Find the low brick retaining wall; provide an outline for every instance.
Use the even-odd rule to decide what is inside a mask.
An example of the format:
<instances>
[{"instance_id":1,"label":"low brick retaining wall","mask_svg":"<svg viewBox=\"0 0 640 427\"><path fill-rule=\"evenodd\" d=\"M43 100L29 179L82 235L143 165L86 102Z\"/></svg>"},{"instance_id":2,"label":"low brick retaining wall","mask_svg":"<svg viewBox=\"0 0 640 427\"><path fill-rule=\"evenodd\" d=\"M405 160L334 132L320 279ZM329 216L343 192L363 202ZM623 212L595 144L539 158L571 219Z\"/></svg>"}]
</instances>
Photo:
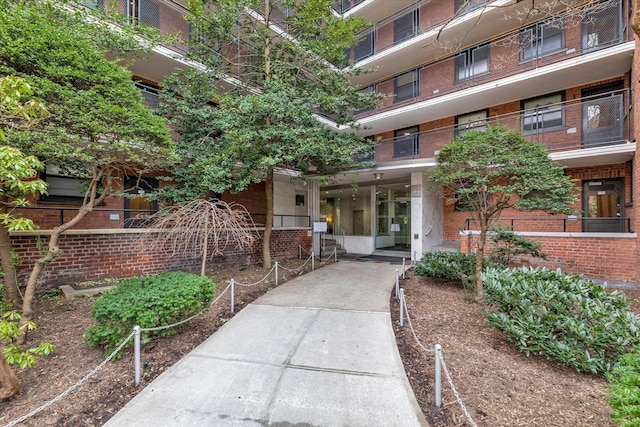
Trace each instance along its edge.
<instances>
[{"instance_id":1,"label":"low brick retaining wall","mask_svg":"<svg viewBox=\"0 0 640 427\"><path fill-rule=\"evenodd\" d=\"M565 233L523 232L517 233L542 245L542 252L549 256L547 261L534 258L525 258L518 260L522 265L543 266L552 269L560 268L563 272L584 275L585 277L612 281L639 282L640 278L637 241L637 233ZM479 233L475 231L460 232L461 252L468 253L476 250ZM490 250L492 242L488 241L488 246L486 250Z\"/></svg>"},{"instance_id":2,"label":"low brick retaining wall","mask_svg":"<svg viewBox=\"0 0 640 427\"><path fill-rule=\"evenodd\" d=\"M108 278L121 278L168 271L187 271L199 273L201 259L197 255L189 256L173 256L169 253L161 250L151 250L143 244L152 232L142 229L119 229L115 230L70 230L61 236L59 243L62 255L45 268L38 289L38 293L58 285ZM278 228L271 231L271 254L273 260L298 257L300 245L307 251L311 251L312 238L311 228ZM24 284L35 260L39 259L39 253L47 248L48 232L42 229L39 233L31 232L17 232L12 234L12 246L23 262L18 269L19 283ZM254 248L248 252L241 252L230 249L222 256L216 256L206 262L208 269L221 265L234 265L255 264L261 262L263 229L259 229L260 238Z\"/></svg>"}]
</instances>

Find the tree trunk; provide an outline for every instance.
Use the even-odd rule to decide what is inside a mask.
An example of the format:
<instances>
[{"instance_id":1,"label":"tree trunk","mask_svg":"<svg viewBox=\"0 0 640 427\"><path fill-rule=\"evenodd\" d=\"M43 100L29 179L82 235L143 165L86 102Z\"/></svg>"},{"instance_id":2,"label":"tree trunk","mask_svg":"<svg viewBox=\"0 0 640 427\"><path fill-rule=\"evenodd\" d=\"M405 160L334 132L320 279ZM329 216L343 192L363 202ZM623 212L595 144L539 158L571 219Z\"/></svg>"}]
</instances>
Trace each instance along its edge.
<instances>
[{"instance_id":1,"label":"tree trunk","mask_svg":"<svg viewBox=\"0 0 640 427\"><path fill-rule=\"evenodd\" d=\"M265 192L266 198L266 205L267 210L266 214L262 253L263 257L263 266L266 270L271 268L270 243L271 232L273 227L273 214L274 210L273 201L273 170L267 171Z\"/></svg>"},{"instance_id":2,"label":"tree trunk","mask_svg":"<svg viewBox=\"0 0 640 427\"><path fill-rule=\"evenodd\" d=\"M67 222L57 227L53 228L48 244L48 249L46 253L36 261L28 279L23 300L21 317L18 334L16 341L17 345L22 345L26 342L27 336L27 327L33 316L32 302L35 295L36 287L41 274L45 267L59 256L60 252L58 242L60 237L63 232L79 223L84 217L92 211L94 207L103 201L106 196L107 192L103 193L98 199L95 199L95 189L88 203L83 206L73 218ZM94 184L89 188L96 188Z\"/></svg>"},{"instance_id":3,"label":"tree trunk","mask_svg":"<svg viewBox=\"0 0 640 427\"><path fill-rule=\"evenodd\" d=\"M13 370L8 363L5 358L2 349L0 349L0 383L2 386L0 389L0 401L5 400L13 396L18 393L19 389L19 381Z\"/></svg>"},{"instance_id":4,"label":"tree trunk","mask_svg":"<svg viewBox=\"0 0 640 427\"><path fill-rule=\"evenodd\" d=\"M483 265L484 256L485 248L485 244L487 232L487 228L485 223L481 219L480 228L480 232L476 256L475 269L475 296L477 300L482 300L483 296L483 284L481 276Z\"/></svg>"},{"instance_id":5,"label":"tree trunk","mask_svg":"<svg viewBox=\"0 0 640 427\"><path fill-rule=\"evenodd\" d=\"M4 226L0 226L0 259L4 276L3 280L5 287L6 299L17 305L20 305L21 299L15 273L15 267L11 253L11 244L9 232ZM7 214L8 210L5 204L0 202L0 213Z\"/></svg>"},{"instance_id":6,"label":"tree trunk","mask_svg":"<svg viewBox=\"0 0 640 427\"><path fill-rule=\"evenodd\" d=\"M630 25L636 35L636 36L640 37L640 1L636 1L635 7L633 11L633 18L631 19L631 23Z\"/></svg>"}]
</instances>

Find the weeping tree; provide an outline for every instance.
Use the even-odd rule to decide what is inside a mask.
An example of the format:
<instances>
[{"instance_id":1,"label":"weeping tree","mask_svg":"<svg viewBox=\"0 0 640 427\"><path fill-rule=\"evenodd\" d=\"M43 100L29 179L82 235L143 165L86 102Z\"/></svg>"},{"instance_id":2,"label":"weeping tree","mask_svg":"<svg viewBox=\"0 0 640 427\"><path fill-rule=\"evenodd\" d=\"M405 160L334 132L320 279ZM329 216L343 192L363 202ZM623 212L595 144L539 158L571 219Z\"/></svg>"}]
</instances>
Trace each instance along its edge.
<instances>
[{"instance_id":1,"label":"weeping tree","mask_svg":"<svg viewBox=\"0 0 640 427\"><path fill-rule=\"evenodd\" d=\"M141 242L146 249L157 248L167 251L173 255L187 256L195 254L201 256L201 275L205 276L206 261L211 257L224 254L226 249L230 247L242 251L249 251L259 237L250 215L243 206L235 203L228 203L218 200L208 200L198 199L181 206L175 206L159 211L148 220L148 225L155 234L150 238L145 235Z\"/></svg>"},{"instance_id":2,"label":"weeping tree","mask_svg":"<svg viewBox=\"0 0 640 427\"><path fill-rule=\"evenodd\" d=\"M61 255L58 243L62 233L77 224L108 197L123 193L123 176L140 176L145 173L165 169L173 164L173 147L165 120L157 116L143 104L142 96L133 85L131 74L114 60L107 60L104 55L105 50L110 50L118 60L131 52L118 50L124 48L144 51L149 45L142 46L129 30L115 32L103 21L89 19L85 8L72 12L50 1L0 0L0 75L11 75L23 78L32 88L33 97L46 105L49 113L28 130L14 129L6 133L7 144L22 150L25 154L38 157L48 168L54 168L59 173L82 181L84 194L76 214L64 223L52 229L41 257L35 261L25 287L18 343L24 342L28 325L33 315L32 304L39 278L45 266Z\"/></svg>"},{"instance_id":3,"label":"weeping tree","mask_svg":"<svg viewBox=\"0 0 640 427\"><path fill-rule=\"evenodd\" d=\"M273 199L274 171L280 168L321 174L352 166L354 158L370 152L372 143L351 132L337 131L338 126L355 126L354 111L374 107L378 97L353 86L348 79L356 70L342 71L336 67L345 61L344 51L356 42L355 35L368 26L360 17L340 18L332 9L333 0L188 0L195 36L190 51L191 57L206 67L172 76L163 83L164 113L176 127L178 135L177 150L184 162L175 171L175 185L166 187L164 195L176 201L207 197L208 192L241 191L253 182L265 182L266 217L263 241L263 267L271 267L271 258L269 249L274 210Z\"/></svg>"},{"instance_id":4,"label":"weeping tree","mask_svg":"<svg viewBox=\"0 0 640 427\"><path fill-rule=\"evenodd\" d=\"M502 212L508 208L524 210L538 210L552 214L573 213L572 204L577 200L576 191L573 181L565 175L563 166L551 160L542 144L529 141L521 137L520 131L509 129L503 126L487 126L486 130L473 130L465 133L450 143L443 146L436 157L438 164L430 173L430 177L433 182L449 190L445 203L455 203L459 209L468 212L479 229L475 274L475 294L479 299L484 294L481 276L488 230L497 223Z\"/></svg>"}]
</instances>

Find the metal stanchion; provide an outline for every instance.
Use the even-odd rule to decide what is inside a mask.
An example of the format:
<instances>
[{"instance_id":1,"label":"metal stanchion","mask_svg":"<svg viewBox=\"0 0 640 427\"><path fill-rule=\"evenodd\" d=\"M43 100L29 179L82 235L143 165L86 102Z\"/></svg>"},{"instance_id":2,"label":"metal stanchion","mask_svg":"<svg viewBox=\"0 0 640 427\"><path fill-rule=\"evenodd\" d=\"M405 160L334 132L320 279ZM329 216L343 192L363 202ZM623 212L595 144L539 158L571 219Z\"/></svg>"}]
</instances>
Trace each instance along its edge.
<instances>
[{"instance_id":1,"label":"metal stanchion","mask_svg":"<svg viewBox=\"0 0 640 427\"><path fill-rule=\"evenodd\" d=\"M279 282L278 275L278 262L275 262L275 286L277 287Z\"/></svg>"},{"instance_id":2,"label":"metal stanchion","mask_svg":"<svg viewBox=\"0 0 640 427\"><path fill-rule=\"evenodd\" d=\"M230 295L231 304L230 302L231 308L231 314L235 313L234 312L234 296L235 280L233 279L231 279L230 288Z\"/></svg>"},{"instance_id":3,"label":"metal stanchion","mask_svg":"<svg viewBox=\"0 0 640 427\"><path fill-rule=\"evenodd\" d=\"M315 256L313 250L311 254L312 260L312 271L315 271Z\"/></svg>"},{"instance_id":4,"label":"metal stanchion","mask_svg":"<svg viewBox=\"0 0 640 427\"><path fill-rule=\"evenodd\" d=\"M406 268L405 263L405 259L403 256L402 261L402 278L404 279L406 278L405 274Z\"/></svg>"},{"instance_id":5,"label":"metal stanchion","mask_svg":"<svg viewBox=\"0 0 640 427\"><path fill-rule=\"evenodd\" d=\"M435 404L438 408L442 406L442 392L441 369L441 365L442 349L441 345L437 344L435 346L435 391Z\"/></svg>"},{"instance_id":6,"label":"metal stanchion","mask_svg":"<svg viewBox=\"0 0 640 427\"><path fill-rule=\"evenodd\" d=\"M404 325L404 308L405 304L404 295L404 289L401 288L400 291L400 326L403 327Z\"/></svg>"},{"instance_id":7,"label":"metal stanchion","mask_svg":"<svg viewBox=\"0 0 640 427\"><path fill-rule=\"evenodd\" d=\"M135 380L135 385L138 386L141 381L141 374L140 351L140 340L141 330L140 326L134 326L134 358Z\"/></svg>"}]
</instances>

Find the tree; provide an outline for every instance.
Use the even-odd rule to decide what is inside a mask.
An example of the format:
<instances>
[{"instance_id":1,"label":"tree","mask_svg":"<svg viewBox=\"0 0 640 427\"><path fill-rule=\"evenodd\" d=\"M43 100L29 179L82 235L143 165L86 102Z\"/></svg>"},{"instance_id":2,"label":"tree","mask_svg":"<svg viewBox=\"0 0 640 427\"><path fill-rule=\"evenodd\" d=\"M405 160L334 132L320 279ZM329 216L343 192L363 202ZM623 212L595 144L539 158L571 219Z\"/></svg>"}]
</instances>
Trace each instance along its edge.
<instances>
[{"instance_id":1,"label":"tree","mask_svg":"<svg viewBox=\"0 0 640 427\"><path fill-rule=\"evenodd\" d=\"M552 161L549 157L542 144L529 141L521 137L519 130L512 130L502 126L489 126L484 130L473 130L465 133L454 141L442 147L437 157L438 164L430 173L431 181L448 189L450 194L445 201L449 203L456 203L461 210L468 211L479 227L479 235L476 259L475 278L475 295L480 298L483 293L481 275L488 229L496 223L504 209L539 210L554 214L574 212L570 207L577 199L573 181L564 174L564 167Z\"/></svg>"},{"instance_id":2,"label":"tree","mask_svg":"<svg viewBox=\"0 0 640 427\"><path fill-rule=\"evenodd\" d=\"M361 108L372 108L378 98L351 85L348 77L359 70L340 71L335 65L344 63L344 50L355 43L355 35L368 25L359 18L340 18L334 13L331 0L310 0L302 2L290 0L190 0L188 5L194 16L191 24L199 34L190 50L192 57L207 67L206 71L194 70L167 79L164 84L165 112L178 130L177 150L184 160L175 175L176 185L163 194L176 200L206 197L210 191L242 191L252 182L266 182L266 216L263 246L263 266L267 268L272 264L269 250L273 213L273 171L280 168L320 174L353 165L355 158L371 149L371 143L352 133L339 133L324 124L321 115L327 116L339 126L355 126L353 112Z\"/></svg>"},{"instance_id":3,"label":"tree","mask_svg":"<svg viewBox=\"0 0 640 427\"><path fill-rule=\"evenodd\" d=\"M19 217L13 214L15 207L28 204L27 196L46 192L47 184L37 178L38 173L43 167L37 158L26 155L16 148L2 145L0 151L0 260L4 274L4 287L7 300L17 305L21 300L15 272L9 232L15 230L32 230L37 227L30 219ZM7 132L17 128L23 128L39 117L48 113L40 102L29 98L32 94L30 85L20 78L12 76L0 77L0 143L5 141Z\"/></svg>"},{"instance_id":4,"label":"tree","mask_svg":"<svg viewBox=\"0 0 640 427\"><path fill-rule=\"evenodd\" d=\"M75 225L108 197L122 193L122 179L125 175L138 176L146 172L161 170L171 165L173 147L165 121L144 106L141 95L133 85L131 74L116 62L105 58L104 53L107 49L119 59L125 53L117 50L120 46L143 51L145 47L125 31L114 31L101 21L89 20L85 8L72 12L50 1L0 0L0 75L14 75L22 78L31 85L34 96L46 105L50 113L29 130L13 129L7 136L7 143L73 177L84 180L84 197L75 217L52 230L44 255L36 261L27 281L23 299L19 343L24 342L27 327L33 315L32 302L39 277L45 266L60 255L58 244L61 233Z\"/></svg>"},{"instance_id":5,"label":"tree","mask_svg":"<svg viewBox=\"0 0 640 427\"><path fill-rule=\"evenodd\" d=\"M257 237L254 224L245 208L240 205L233 203L229 204L219 200L213 201L198 199L181 206L174 206L158 212L149 218L148 226L159 231L153 237L145 236L141 243L148 248L158 247L171 252L173 255L180 254L187 255L191 254L200 255L201 259L201 276L205 276L206 260L210 257L223 254L225 249L232 244L236 249L245 251L252 247Z\"/></svg>"}]
</instances>

